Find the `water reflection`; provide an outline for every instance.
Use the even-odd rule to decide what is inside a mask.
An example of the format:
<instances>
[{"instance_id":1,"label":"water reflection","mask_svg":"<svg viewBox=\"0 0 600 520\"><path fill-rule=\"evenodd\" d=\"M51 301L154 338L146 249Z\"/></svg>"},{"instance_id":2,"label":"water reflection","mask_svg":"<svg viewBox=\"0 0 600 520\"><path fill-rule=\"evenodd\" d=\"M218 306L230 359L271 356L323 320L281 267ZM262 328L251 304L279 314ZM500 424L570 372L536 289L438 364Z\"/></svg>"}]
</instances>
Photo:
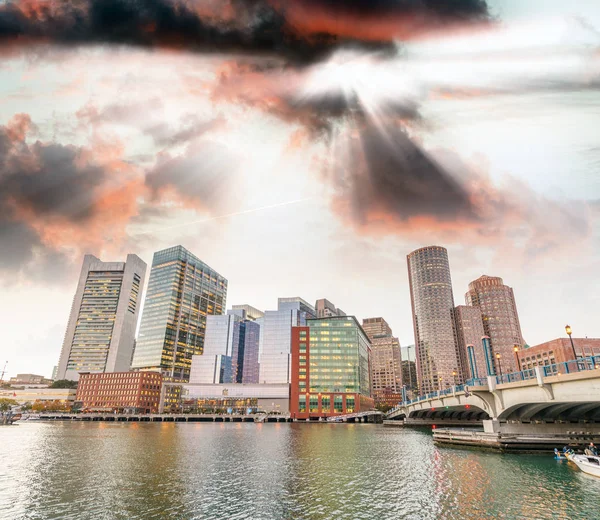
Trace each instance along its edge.
<instances>
[{"instance_id":1,"label":"water reflection","mask_svg":"<svg viewBox=\"0 0 600 520\"><path fill-rule=\"evenodd\" d=\"M480 519L484 518L585 519L598 518L597 509L600 499L600 479L594 480L547 456L505 455L435 448L428 432L385 428L373 425L207 423L197 424L26 423L0 430L0 518L80 519L93 518L151 519L156 518L197 519L320 519L325 518L372 519Z\"/></svg>"}]
</instances>

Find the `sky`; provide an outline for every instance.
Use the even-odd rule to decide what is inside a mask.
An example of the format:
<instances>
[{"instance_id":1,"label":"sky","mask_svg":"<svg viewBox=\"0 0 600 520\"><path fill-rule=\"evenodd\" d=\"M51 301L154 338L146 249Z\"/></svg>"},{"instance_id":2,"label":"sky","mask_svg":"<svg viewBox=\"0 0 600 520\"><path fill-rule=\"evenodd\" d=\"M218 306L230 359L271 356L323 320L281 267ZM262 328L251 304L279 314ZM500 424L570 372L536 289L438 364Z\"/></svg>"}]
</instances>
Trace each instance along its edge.
<instances>
[{"instance_id":1,"label":"sky","mask_svg":"<svg viewBox=\"0 0 600 520\"><path fill-rule=\"evenodd\" d=\"M600 217L600 6L594 1L527 0L454 0L446 2L401 0L152 0L0 1L0 364L8 360L7 375L37 373L49 376L58 360L83 255L89 252L106 261L123 261L128 253L136 253L150 265L154 252L180 243L229 280L227 305L247 303L263 310L276 309L278 297L299 296L311 302L324 297L360 319L382 315L404 346L414 343L405 255L415 249L432 244L448 247L455 303L463 305L468 283L482 275L500 276L514 289L524 337L531 346L561 336L568 322L577 336L599 337Z\"/></svg>"}]
</instances>

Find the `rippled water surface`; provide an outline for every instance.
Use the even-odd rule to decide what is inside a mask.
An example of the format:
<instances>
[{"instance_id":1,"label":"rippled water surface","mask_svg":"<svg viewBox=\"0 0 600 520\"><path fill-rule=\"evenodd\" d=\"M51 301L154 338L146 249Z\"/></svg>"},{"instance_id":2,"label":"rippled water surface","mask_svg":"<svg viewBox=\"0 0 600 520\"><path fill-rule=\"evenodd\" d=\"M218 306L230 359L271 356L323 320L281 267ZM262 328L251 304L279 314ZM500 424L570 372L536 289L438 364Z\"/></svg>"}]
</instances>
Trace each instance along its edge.
<instances>
[{"instance_id":1,"label":"rippled water surface","mask_svg":"<svg viewBox=\"0 0 600 520\"><path fill-rule=\"evenodd\" d=\"M0 429L0 519L146 519L163 518L186 519L486 519L600 519L600 479L593 479L548 456L504 455L436 448L428 432L363 425L207 423L199 424L24 423Z\"/></svg>"}]
</instances>

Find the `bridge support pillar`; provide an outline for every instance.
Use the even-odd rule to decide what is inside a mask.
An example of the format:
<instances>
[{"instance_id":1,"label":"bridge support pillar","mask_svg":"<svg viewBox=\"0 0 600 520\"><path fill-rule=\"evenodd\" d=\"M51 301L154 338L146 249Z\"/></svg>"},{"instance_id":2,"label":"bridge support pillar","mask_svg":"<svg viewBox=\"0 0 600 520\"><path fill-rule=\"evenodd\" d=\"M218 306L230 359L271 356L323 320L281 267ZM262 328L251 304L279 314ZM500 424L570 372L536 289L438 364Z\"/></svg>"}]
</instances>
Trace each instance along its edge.
<instances>
[{"instance_id":1,"label":"bridge support pillar","mask_svg":"<svg viewBox=\"0 0 600 520\"><path fill-rule=\"evenodd\" d=\"M492 419L488 420L484 420L483 422L484 432L487 433L499 433L500 431L500 423L501 422L496 419Z\"/></svg>"}]
</instances>

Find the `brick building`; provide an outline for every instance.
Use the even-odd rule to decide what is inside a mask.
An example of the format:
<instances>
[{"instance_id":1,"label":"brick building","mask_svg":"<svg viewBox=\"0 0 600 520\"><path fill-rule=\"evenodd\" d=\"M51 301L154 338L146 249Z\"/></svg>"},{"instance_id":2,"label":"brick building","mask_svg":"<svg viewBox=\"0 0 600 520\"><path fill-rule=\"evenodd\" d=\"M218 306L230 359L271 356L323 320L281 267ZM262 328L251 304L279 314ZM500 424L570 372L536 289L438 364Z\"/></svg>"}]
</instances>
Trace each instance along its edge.
<instances>
[{"instance_id":1,"label":"brick building","mask_svg":"<svg viewBox=\"0 0 600 520\"><path fill-rule=\"evenodd\" d=\"M158 413L162 381L162 375L157 372L118 372L116 373L80 373L79 383L77 388L76 401L80 403L82 408L92 411L134 411L138 413Z\"/></svg>"},{"instance_id":2,"label":"brick building","mask_svg":"<svg viewBox=\"0 0 600 520\"><path fill-rule=\"evenodd\" d=\"M521 368L522 370L531 369L537 366L544 366L574 360L572 344L568 338L559 338L554 340L521 350L518 352ZM573 338L573 342L575 349L575 353L578 358L594 356L600 356L600 339L595 338L591 339L585 338Z\"/></svg>"}]
</instances>

